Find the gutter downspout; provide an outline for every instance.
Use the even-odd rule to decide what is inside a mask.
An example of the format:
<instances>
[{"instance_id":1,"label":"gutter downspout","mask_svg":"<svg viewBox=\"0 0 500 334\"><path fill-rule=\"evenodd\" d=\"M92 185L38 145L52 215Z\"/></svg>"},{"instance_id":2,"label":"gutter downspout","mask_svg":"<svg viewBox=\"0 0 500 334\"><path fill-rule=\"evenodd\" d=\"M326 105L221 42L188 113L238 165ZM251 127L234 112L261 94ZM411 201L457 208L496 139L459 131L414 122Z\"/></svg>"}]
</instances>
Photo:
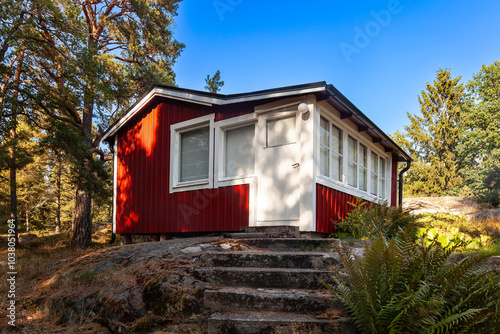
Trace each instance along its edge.
<instances>
[{"instance_id":1,"label":"gutter downspout","mask_svg":"<svg viewBox=\"0 0 500 334\"><path fill-rule=\"evenodd\" d=\"M411 166L411 160L406 161L407 165L406 166L403 170L400 171L398 181L399 184L398 201L399 206L402 206L403 196L403 175Z\"/></svg>"}]
</instances>

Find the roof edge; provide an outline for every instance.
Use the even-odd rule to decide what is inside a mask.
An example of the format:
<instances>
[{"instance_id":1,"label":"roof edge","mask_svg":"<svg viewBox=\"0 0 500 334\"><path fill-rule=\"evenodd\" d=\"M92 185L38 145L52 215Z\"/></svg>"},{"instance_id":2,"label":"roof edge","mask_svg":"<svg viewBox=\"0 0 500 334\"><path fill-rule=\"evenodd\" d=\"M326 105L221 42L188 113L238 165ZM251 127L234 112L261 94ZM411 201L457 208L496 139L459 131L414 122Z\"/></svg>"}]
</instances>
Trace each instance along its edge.
<instances>
[{"instance_id":1,"label":"roof edge","mask_svg":"<svg viewBox=\"0 0 500 334\"><path fill-rule=\"evenodd\" d=\"M382 139L384 141L396 151L401 153L401 157L406 161L412 161L411 157L398 145L382 130L372 121L360 110L347 98L337 89L331 84L328 84L326 90L330 95L330 96L335 99L343 105L356 116L371 129L379 135Z\"/></svg>"},{"instance_id":2,"label":"roof edge","mask_svg":"<svg viewBox=\"0 0 500 334\"><path fill-rule=\"evenodd\" d=\"M145 93L141 96L135 104L131 107L116 121L106 130L102 138L103 141L108 140L144 106L156 96L161 96L209 106L214 105L221 105L259 100L267 98L280 97L317 92L326 90L327 85L325 81L317 82L256 91L245 93L231 94L227 95L194 90L170 86L158 85L154 85Z\"/></svg>"}]
</instances>

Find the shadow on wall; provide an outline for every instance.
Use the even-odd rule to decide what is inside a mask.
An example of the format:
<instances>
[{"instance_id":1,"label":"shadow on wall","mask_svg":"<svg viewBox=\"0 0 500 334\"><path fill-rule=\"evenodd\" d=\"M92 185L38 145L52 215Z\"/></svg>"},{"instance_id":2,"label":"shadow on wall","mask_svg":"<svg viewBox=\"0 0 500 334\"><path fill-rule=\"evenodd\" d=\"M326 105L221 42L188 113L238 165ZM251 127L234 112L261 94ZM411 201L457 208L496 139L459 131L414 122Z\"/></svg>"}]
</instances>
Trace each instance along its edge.
<instances>
[{"instance_id":1,"label":"shadow on wall","mask_svg":"<svg viewBox=\"0 0 500 334\"><path fill-rule=\"evenodd\" d=\"M117 233L160 233L222 231L237 231L242 226L248 226L249 185L244 185L173 193L169 194L170 172L170 125L209 114L209 109L198 105L157 99L145 107L142 113L134 121L119 132L117 187Z\"/></svg>"}]
</instances>

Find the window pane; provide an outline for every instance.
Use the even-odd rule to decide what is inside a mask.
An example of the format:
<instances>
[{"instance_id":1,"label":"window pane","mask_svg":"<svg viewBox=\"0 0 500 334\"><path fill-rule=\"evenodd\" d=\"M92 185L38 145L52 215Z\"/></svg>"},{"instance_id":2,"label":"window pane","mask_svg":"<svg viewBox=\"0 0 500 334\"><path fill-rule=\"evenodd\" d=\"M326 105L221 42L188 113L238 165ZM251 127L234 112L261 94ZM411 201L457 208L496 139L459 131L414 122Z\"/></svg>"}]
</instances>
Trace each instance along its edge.
<instances>
[{"instance_id":1,"label":"window pane","mask_svg":"<svg viewBox=\"0 0 500 334\"><path fill-rule=\"evenodd\" d=\"M370 180L371 184L371 188L370 190L372 194L377 195L378 172L378 157L375 153L371 153L371 178Z\"/></svg>"},{"instance_id":2,"label":"window pane","mask_svg":"<svg viewBox=\"0 0 500 334\"><path fill-rule=\"evenodd\" d=\"M380 165L379 184L379 196L383 197L384 198L386 197L385 188L386 181L385 178L385 173L386 167L385 160L381 158L380 161Z\"/></svg>"},{"instance_id":3,"label":"window pane","mask_svg":"<svg viewBox=\"0 0 500 334\"><path fill-rule=\"evenodd\" d=\"M380 158L380 177L385 178L385 174L386 166L385 161L386 163L385 159Z\"/></svg>"},{"instance_id":4,"label":"window pane","mask_svg":"<svg viewBox=\"0 0 500 334\"><path fill-rule=\"evenodd\" d=\"M295 143L296 141L296 120L295 116L276 120L271 120L267 122L267 147L270 147Z\"/></svg>"},{"instance_id":5,"label":"window pane","mask_svg":"<svg viewBox=\"0 0 500 334\"><path fill-rule=\"evenodd\" d=\"M348 183L351 187L352 186L356 187L357 183L357 165L354 163L350 161L348 163L348 172L349 170L348 179Z\"/></svg>"},{"instance_id":6,"label":"window pane","mask_svg":"<svg viewBox=\"0 0 500 334\"><path fill-rule=\"evenodd\" d=\"M328 176L329 176L329 151L327 147L323 146L321 146L320 149L320 171L321 175Z\"/></svg>"},{"instance_id":7,"label":"window pane","mask_svg":"<svg viewBox=\"0 0 500 334\"><path fill-rule=\"evenodd\" d=\"M367 148L363 145L360 144L359 165L359 187L361 190L366 191L367 189Z\"/></svg>"},{"instance_id":8,"label":"window pane","mask_svg":"<svg viewBox=\"0 0 500 334\"><path fill-rule=\"evenodd\" d=\"M334 151L340 155L344 154L343 153L342 142L342 130L334 126L332 126L332 147L333 151Z\"/></svg>"},{"instance_id":9,"label":"window pane","mask_svg":"<svg viewBox=\"0 0 500 334\"><path fill-rule=\"evenodd\" d=\"M379 186L380 192L379 196L383 198L385 198L385 179L380 179L379 182Z\"/></svg>"},{"instance_id":10,"label":"window pane","mask_svg":"<svg viewBox=\"0 0 500 334\"><path fill-rule=\"evenodd\" d=\"M357 142L354 138L348 137L348 184L352 186L357 187L357 171L358 165Z\"/></svg>"},{"instance_id":11,"label":"window pane","mask_svg":"<svg viewBox=\"0 0 500 334\"><path fill-rule=\"evenodd\" d=\"M330 141L329 126L329 122L325 119L321 117L320 126L320 174L322 175L329 176L329 149Z\"/></svg>"},{"instance_id":12,"label":"window pane","mask_svg":"<svg viewBox=\"0 0 500 334\"><path fill-rule=\"evenodd\" d=\"M357 141L349 136L348 139L348 158L349 160L354 162L357 163Z\"/></svg>"},{"instance_id":13,"label":"window pane","mask_svg":"<svg viewBox=\"0 0 500 334\"><path fill-rule=\"evenodd\" d=\"M343 144L342 137L343 135L342 130L332 125L332 178L338 181L343 181L343 159L342 154L343 150L342 146Z\"/></svg>"},{"instance_id":14,"label":"window pane","mask_svg":"<svg viewBox=\"0 0 500 334\"><path fill-rule=\"evenodd\" d=\"M180 136L180 182L208 179L209 159L209 126L179 134Z\"/></svg>"},{"instance_id":15,"label":"window pane","mask_svg":"<svg viewBox=\"0 0 500 334\"><path fill-rule=\"evenodd\" d=\"M228 177L250 175L254 174L255 151L254 147L255 125L251 125L240 128L226 131L225 134L225 176Z\"/></svg>"},{"instance_id":16,"label":"window pane","mask_svg":"<svg viewBox=\"0 0 500 334\"><path fill-rule=\"evenodd\" d=\"M339 181L342 181L343 169L343 158L337 154L336 153L332 153L332 178Z\"/></svg>"},{"instance_id":17,"label":"window pane","mask_svg":"<svg viewBox=\"0 0 500 334\"><path fill-rule=\"evenodd\" d=\"M320 126L320 141L321 145L323 145L329 147L330 140L329 129L329 123L326 119L322 118L321 117Z\"/></svg>"}]
</instances>

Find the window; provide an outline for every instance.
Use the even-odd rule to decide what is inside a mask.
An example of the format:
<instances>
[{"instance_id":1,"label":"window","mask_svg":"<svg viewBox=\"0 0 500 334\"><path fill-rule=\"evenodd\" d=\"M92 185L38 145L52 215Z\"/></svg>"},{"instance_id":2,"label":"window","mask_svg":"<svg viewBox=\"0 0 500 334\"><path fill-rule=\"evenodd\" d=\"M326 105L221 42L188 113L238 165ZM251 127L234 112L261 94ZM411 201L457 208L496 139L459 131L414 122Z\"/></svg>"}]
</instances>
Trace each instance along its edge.
<instances>
[{"instance_id":1,"label":"window","mask_svg":"<svg viewBox=\"0 0 500 334\"><path fill-rule=\"evenodd\" d=\"M209 126L185 132L180 134L180 166L179 170L180 174L179 182L185 182L208 179L209 165Z\"/></svg>"},{"instance_id":2,"label":"window","mask_svg":"<svg viewBox=\"0 0 500 334\"><path fill-rule=\"evenodd\" d=\"M271 147L289 144L295 143L297 141L296 126L296 116L291 117L267 121L267 147Z\"/></svg>"},{"instance_id":3,"label":"window","mask_svg":"<svg viewBox=\"0 0 500 334\"><path fill-rule=\"evenodd\" d=\"M381 158L380 159L380 164L379 183L379 196L383 198L387 197L386 196L386 171L386 160Z\"/></svg>"},{"instance_id":4,"label":"window","mask_svg":"<svg viewBox=\"0 0 500 334\"><path fill-rule=\"evenodd\" d=\"M332 178L338 181L343 181L343 158L342 154L343 150L343 139L342 141L343 134L342 130L332 125L332 150L331 154L332 160Z\"/></svg>"},{"instance_id":5,"label":"window","mask_svg":"<svg viewBox=\"0 0 500 334\"><path fill-rule=\"evenodd\" d=\"M358 183L357 184L358 160L358 142L354 139L352 137L348 136L348 185L355 187L357 187Z\"/></svg>"},{"instance_id":6,"label":"window","mask_svg":"<svg viewBox=\"0 0 500 334\"><path fill-rule=\"evenodd\" d=\"M242 127L235 129L227 130L225 133L224 177L231 177L251 175L254 174L255 154L255 124Z\"/></svg>"},{"instance_id":7,"label":"window","mask_svg":"<svg viewBox=\"0 0 500 334\"><path fill-rule=\"evenodd\" d=\"M173 192L198 189L210 188L213 184L213 123L214 115L209 115L178 123L171 125L171 151L170 168L171 172L170 179L170 191Z\"/></svg>"},{"instance_id":8,"label":"window","mask_svg":"<svg viewBox=\"0 0 500 334\"><path fill-rule=\"evenodd\" d=\"M321 115L319 127L319 175L318 180L325 185L329 186L342 191L374 201L376 196L380 199L385 199L387 195L387 182L386 175L388 160L382 157L378 150L361 136L354 133L348 133L348 127L344 130L336 125L335 121Z\"/></svg>"},{"instance_id":9,"label":"window","mask_svg":"<svg viewBox=\"0 0 500 334\"><path fill-rule=\"evenodd\" d=\"M359 146L359 189L364 190L362 191L367 191L367 169L368 159L367 154L368 150L366 149L368 148L361 144Z\"/></svg>"},{"instance_id":10,"label":"window","mask_svg":"<svg viewBox=\"0 0 500 334\"><path fill-rule=\"evenodd\" d=\"M321 117L320 124L320 171L321 175L330 176L329 168L329 164L330 146L330 133L329 129L331 124L325 119Z\"/></svg>"},{"instance_id":11,"label":"window","mask_svg":"<svg viewBox=\"0 0 500 334\"><path fill-rule=\"evenodd\" d=\"M378 172L378 155L372 152L371 155L371 170L370 177L371 177L370 181L371 187L370 191L372 195L377 195Z\"/></svg>"},{"instance_id":12,"label":"window","mask_svg":"<svg viewBox=\"0 0 500 334\"><path fill-rule=\"evenodd\" d=\"M343 173L343 159L342 155L343 149L342 130L333 125L331 125L329 121L324 118L321 118L320 123L320 171L321 175L327 176L337 181L342 181Z\"/></svg>"}]
</instances>

